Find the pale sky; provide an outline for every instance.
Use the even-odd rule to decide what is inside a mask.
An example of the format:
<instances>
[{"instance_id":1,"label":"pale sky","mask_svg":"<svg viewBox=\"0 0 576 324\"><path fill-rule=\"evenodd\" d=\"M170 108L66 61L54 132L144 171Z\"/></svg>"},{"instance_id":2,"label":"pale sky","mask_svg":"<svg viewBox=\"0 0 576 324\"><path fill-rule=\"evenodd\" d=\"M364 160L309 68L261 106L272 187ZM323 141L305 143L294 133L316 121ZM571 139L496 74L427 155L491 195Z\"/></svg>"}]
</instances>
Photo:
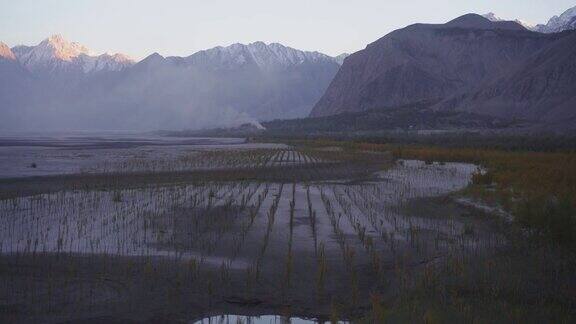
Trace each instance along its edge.
<instances>
[{"instance_id":1,"label":"pale sky","mask_svg":"<svg viewBox=\"0 0 576 324\"><path fill-rule=\"evenodd\" d=\"M545 23L551 16L560 14L567 9L576 5L576 0L346 0L166 0L162 1L140 0L101 0L97 1L79 0L0 0L0 40L11 46L20 44L34 45L53 34L62 34L67 40L79 42L97 53L108 52L121 52L140 59L154 52L167 56L187 56L199 50L221 45L225 46L236 42L247 43L256 41L277 42L299 49L317 51L332 55L360 50L368 44L393 30L416 22L429 23L441 23L470 12L482 14L492 11L502 18L519 19L532 23Z\"/></svg>"}]
</instances>

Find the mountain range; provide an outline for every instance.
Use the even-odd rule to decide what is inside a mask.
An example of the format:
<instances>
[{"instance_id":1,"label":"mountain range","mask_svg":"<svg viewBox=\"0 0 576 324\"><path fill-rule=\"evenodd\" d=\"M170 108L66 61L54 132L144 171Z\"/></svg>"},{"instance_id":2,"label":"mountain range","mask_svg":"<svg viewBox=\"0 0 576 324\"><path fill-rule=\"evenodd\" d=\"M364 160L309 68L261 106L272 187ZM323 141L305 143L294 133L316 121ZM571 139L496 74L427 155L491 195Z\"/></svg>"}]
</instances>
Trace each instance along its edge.
<instances>
[{"instance_id":1,"label":"mountain range","mask_svg":"<svg viewBox=\"0 0 576 324\"><path fill-rule=\"evenodd\" d=\"M576 29L576 6L571 8L570 8L564 12L559 16L554 16L548 20L547 24L532 24L519 19L512 20L521 25L527 29L533 31L544 33L554 33L561 32L567 30L572 30ZM494 13L491 12L482 16L492 21L506 21L506 19L502 19Z\"/></svg>"},{"instance_id":2,"label":"mountain range","mask_svg":"<svg viewBox=\"0 0 576 324\"><path fill-rule=\"evenodd\" d=\"M390 127L395 120L407 127L416 124L432 127L457 124L486 126L522 123L540 125L557 130L576 128L576 19L576 6L540 25L531 25L518 20L506 21L492 13L484 15L468 14L443 24L414 24L387 34L358 52L332 57L321 53L297 50L277 43L256 42L202 50L186 57L163 56L155 52L138 62L122 54L93 54L85 46L54 35L33 46L20 45L11 48L0 42L0 130L84 129L195 129L253 124L278 119L331 116L346 113L355 118L339 118L338 124L351 120L360 120L374 129L375 123L365 123L366 119L386 120L382 127ZM411 118L419 119L413 124Z\"/></svg>"},{"instance_id":3,"label":"mountain range","mask_svg":"<svg viewBox=\"0 0 576 324\"><path fill-rule=\"evenodd\" d=\"M344 56L332 57L316 52L300 51L277 43L267 44L259 42L218 47L198 52L186 57L164 57L155 53L138 62L122 54L91 55L90 50L80 44L66 41L62 36L54 35L33 46L17 46L10 48L0 43L0 97L4 102L0 124L1 129L170 129L216 127L271 119L305 117L322 94L340 66Z\"/></svg>"},{"instance_id":4,"label":"mountain range","mask_svg":"<svg viewBox=\"0 0 576 324\"><path fill-rule=\"evenodd\" d=\"M432 111L457 111L502 118L534 124L544 124L557 129L576 128L576 31L565 31L557 33L545 33L530 31L516 21L491 20L477 14L468 14L444 24L415 24L390 33L347 58L325 93L310 113L312 117L328 116L338 114L418 105Z\"/></svg>"},{"instance_id":5,"label":"mountain range","mask_svg":"<svg viewBox=\"0 0 576 324\"><path fill-rule=\"evenodd\" d=\"M92 73L102 71L119 71L134 64L134 61L127 56L122 54L104 54L96 56L91 56L89 49L84 46L74 42L67 42L61 35L53 35L36 46L17 46L11 49L15 57L21 65L31 72L44 72L48 73L69 72Z\"/></svg>"},{"instance_id":6,"label":"mountain range","mask_svg":"<svg viewBox=\"0 0 576 324\"><path fill-rule=\"evenodd\" d=\"M532 30L545 33L554 33L563 31L568 30L572 30L576 29L576 6L567 10L559 16L554 16L545 24L540 24L536 25Z\"/></svg>"}]
</instances>

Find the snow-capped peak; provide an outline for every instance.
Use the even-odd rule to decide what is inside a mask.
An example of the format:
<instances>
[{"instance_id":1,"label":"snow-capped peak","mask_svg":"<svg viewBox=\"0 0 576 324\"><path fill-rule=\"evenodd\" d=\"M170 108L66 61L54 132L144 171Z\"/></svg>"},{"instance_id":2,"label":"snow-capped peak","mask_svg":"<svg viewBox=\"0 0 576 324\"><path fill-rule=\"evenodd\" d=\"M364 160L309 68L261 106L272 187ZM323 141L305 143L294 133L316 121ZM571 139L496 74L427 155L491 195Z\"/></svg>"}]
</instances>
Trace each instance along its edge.
<instances>
[{"instance_id":1,"label":"snow-capped peak","mask_svg":"<svg viewBox=\"0 0 576 324\"><path fill-rule=\"evenodd\" d=\"M12 60L16 60L16 58L14 54L10 48L5 44L2 42L0 42L0 57L6 59Z\"/></svg>"},{"instance_id":2,"label":"snow-capped peak","mask_svg":"<svg viewBox=\"0 0 576 324\"><path fill-rule=\"evenodd\" d=\"M498 16L496 16L496 14L492 12L490 12L488 13L483 15L483 17L491 21L503 21L503 19Z\"/></svg>"},{"instance_id":3,"label":"snow-capped peak","mask_svg":"<svg viewBox=\"0 0 576 324\"><path fill-rule=\"evenodd\" d=\"M103 70L108 71L118 71L123 69L134 64L134 61L127 56L126 55L117 53L112 55L107 53L97 56L80 55L78 59L82 64L83 71L86 73L101 71Z\"/></svg>"},{"instance_id":4,"label":"snow-capped peak","mask_svg":"<svg viewBox=\"0 0 576 324\"><path fill-rule=\"evenodd\" d=\"M118 62L134 62L134 61L130 56L120 53L110 54L106 53L102 55L105 55L110 56L112 59Z\"/></svg>"},{"instance_id":5,"label":"snow-capped peak","mask_svg":"<svg viewBox=\"0 0 576 324\"><path fill-rule=\"evenodd\" d=\"M77 70L85 73L96 72L101 70L114 71L120 70L133 64L133 60L122 54L104 54L96 56L92 56L90 51L87 47L75 42L69 42L60 35L56 34L49 37L35 46L16 46L13 50L17 58L23 66L32 71L39 70L55 71L56 70Z\"/></svg>"},{"instance_id":6,"label":"snow-capped peak","mask_svg":"<svg viewBox=\"0 0 576 324\"><path fill-rule=\"evenodd\" d=\"M190 63L197 62L206 62L218 63L219 66L228 67L252 63L264 69L289 66L302 64L306 62L316 62L321 60L334 61L334 59L324 54L317 52L310 52L298 50L278 43L273 43L267 44L260 41L247 44L236 43L225 47L220 46L198 52L185 59Z\"/></svg>"},{"instance_id":7,"label":"snow-capped peak","mask_svg":"<svg viewBox=\"0 0 576 324\"><path fill-rule=\"evenodd\" d=\"M62 60L69 61L78 56L82 54L90 55L90 50L86 47L78 43L74 42L67 42L61 35L57 34L51 36L42 42L37 46L45 50L50 52L54 57Z\"/></svg>"},{"instance_id":8,"label":"snow-capped peak","mask_svg":"<svg viewBox=\"0 0 576 324\"><path fill-rule=\"evenodd\" d=\"M481 16L491 21L495 22L504 21L508 21L508 19L504 19L498 16L494 13L490 12ZM529 30L534 30L535 26L536 25L517 19L512 20L525 28Z\"/></svg>"},{"instance_id":9,"label":"snow-capped peak","mask_svg":"<svg viewBox=\"0 0 576 324\"><path fill-rule=\"evenodd\" d=\"M572 30L576 29L576 6L567 10L559 16L554 16L550 18L547 24L541 24L535 25L516 19L514 21L520 24L526 28L526 29L543 33L555 33L560 32L566 30ZM482 16L492 21L501 21L505 20L491 12Z\"/></svg>"},{"instance_id":10,"label":"snow-capped peak","mask_svg":"<svg viewBox=\"0 0 576 324\"><path fill-rule=\"evenodd\" d=\"M569 30L576 29L576 6L567 10L559 16L554 16L550 18L547 24L540 24L536 26L536 30L540 32L547 33L553 33L560 32L565 30Z\"/></svg>"}]
</instances>

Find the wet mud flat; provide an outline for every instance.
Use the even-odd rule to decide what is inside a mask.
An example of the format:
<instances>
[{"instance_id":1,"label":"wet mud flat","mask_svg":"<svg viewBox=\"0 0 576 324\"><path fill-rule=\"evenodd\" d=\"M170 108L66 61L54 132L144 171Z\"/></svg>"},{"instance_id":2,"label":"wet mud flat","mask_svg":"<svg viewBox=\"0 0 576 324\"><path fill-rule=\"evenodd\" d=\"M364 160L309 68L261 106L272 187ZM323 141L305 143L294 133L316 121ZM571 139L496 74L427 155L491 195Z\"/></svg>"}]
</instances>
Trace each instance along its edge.
<instances>
[{"instance_id":1,"label":"wet mud flat","mask_svg":"<svg viewBox=\"0 0 576 324\"><path fill-rule=\"evenodd\" d=\"M481 259L506 248L507 240L482 213L453 202L452 195L467 187L477 166L457 163L432 164L416 161L392 161L388 155L372 155L361 163L340 152L314 152L289 149L271 149L229 154L216 152L211 161L223 161L221 170L196 170L195 178L141 183L135 185L104 184L94 188L65 187L13 196L0 201L0 318L12 322L144 322L171 321L192 322L222 314L261 315L268 314L327 320L337 315L340 319L360 318L371 309L371 298L394 301L403 291L411 289L427 272L443 269L462 259ZM216 174L248 169L252 171L242 178L217 178ZM92 177L121 177L123 184L134 174L124 172L96 174ZM158 172L155 177L166 180L166 173ZM45 178L47 183L61 178ZM274 171L277 177L265 177Z\"/></svg>"},{"instance_id":2,"label":"wet mud flat","mask_svg":"<svg viewBox=\"0 0 576 324\"><path fill-rule=\"evenodd\" d=\"M132 172L182 171L200 167L202 161L210 162L204 157L212 151L240 151L262 149L285 148L284 144L247 143L244 138L187 138L167 137L144 133L94 132L76 132L78 133L28 134L10 134L0 133L0 179L28 177L55 176L66 174L92 174L128 171ZM191 166L190 159L198 163Z\"/></svg>"}]
</instances>

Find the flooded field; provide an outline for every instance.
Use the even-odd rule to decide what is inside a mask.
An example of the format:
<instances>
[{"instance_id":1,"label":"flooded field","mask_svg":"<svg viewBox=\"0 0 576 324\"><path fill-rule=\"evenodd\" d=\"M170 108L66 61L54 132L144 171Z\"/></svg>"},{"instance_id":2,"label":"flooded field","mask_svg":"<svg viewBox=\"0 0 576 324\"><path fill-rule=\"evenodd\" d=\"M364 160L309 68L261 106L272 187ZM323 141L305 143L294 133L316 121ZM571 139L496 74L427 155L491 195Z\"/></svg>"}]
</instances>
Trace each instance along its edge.
<instances>
[{"instance_id":1,"label":"flooded field","mask_svg":"<svg viewBox=\"0 0 576 324\"><path fill-rule=\"evenodd\" d=\"M393 299L423 274L462 259L489 255L506 244L505 236L477 212L450 197L466 188L479 168L475 165L460 163L427 163L411 160L393 160L389 154L295 147L281 144L248 144L238 140L204 140L169 143L149 142L125 148L99 142L84 148L56 141L4 147L0 148L4 164L22 162L22 157L35 156L38 165L54 163L47 156L61 156L70 167L55 176L48 166L38 174L16 171L0 182L0 318L18 322L53 322L87 320L91 322L183 321L193 323L303 323L333 319L350 320L363 316L373 299ZM99 157L89 163L77 162L77 153ZM22 152L19 158L7 157L16 151ZM20 164L11 170L21 170Z\"/></svg>"},{"instance_id":2,"label":"flooded field","mask_svg":"<svg viewBox=\"0 0 576 324\"><path fill-rule=\"evenodd\" d=\"M309 324L316 323L315 320L287 317L278 316L274 315L252 316L232 315L221 315L219 316L215 316L203 319L194 323L195 324L213 324L220 323L225 324L232 323L263 324L281 324L285 323L300 324ZM341 321L338 323L347 323L342 321Z\"/></svg>"},{"instance_id":3,"label":"flooded field","mask_svg":"<svg viewBox=\"0 0 576 324\"><path fill-rule=\"evenodd\" d=\"M246 139L238 138L184 138L166 137L150 134L104 132L88 133L72 133L36 134L32 133L20 134L0 134L0 178L5 178L67 174L132 171L155 171L159 169L172 170L190 168L191 164L185 165L182 161L197 154L204 153L215 150L223 150L269 148L282 147L282 145L258 144L246 143ZM199 158L195 162L201 163L207 160Z\"/></svg>"}]
</instances>

